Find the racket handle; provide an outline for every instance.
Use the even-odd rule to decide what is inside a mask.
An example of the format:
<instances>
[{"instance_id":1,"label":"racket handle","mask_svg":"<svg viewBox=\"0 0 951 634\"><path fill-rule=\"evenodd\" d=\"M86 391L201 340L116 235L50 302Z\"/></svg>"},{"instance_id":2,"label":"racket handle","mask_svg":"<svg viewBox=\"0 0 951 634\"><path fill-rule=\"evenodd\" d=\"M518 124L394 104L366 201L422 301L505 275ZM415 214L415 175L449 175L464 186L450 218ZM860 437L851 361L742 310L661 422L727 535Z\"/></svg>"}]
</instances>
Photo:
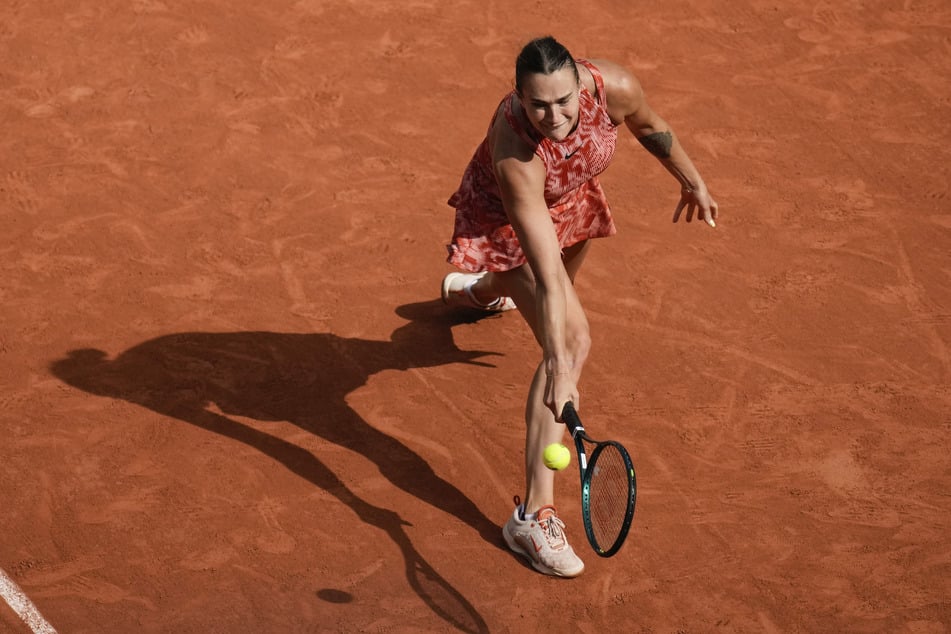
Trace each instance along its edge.
<instances>
[{"instance_id":1,"label":"racket handle","mask_svg":"<svg viewBox=\"0 0 951 634\"><path fill-rule=\"evenodd\" d=\"M562 411L561 420L568 428L573 438L579 431L584 433L584 429L580 419L572 402L567 401Z\"/></svg>"}]
</instances>

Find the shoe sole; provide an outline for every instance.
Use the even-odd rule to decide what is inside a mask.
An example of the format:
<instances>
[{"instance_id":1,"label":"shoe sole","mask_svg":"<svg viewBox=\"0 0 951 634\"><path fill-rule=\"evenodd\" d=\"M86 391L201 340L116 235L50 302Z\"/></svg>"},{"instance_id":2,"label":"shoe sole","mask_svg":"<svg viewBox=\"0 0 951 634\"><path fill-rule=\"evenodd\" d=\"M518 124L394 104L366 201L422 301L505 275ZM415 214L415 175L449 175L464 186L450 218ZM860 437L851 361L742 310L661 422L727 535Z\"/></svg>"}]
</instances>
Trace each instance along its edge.
<instances>
[{"instance_id":1,"label":"shoe sole","mask_svg":"<svg viewBox=\"0 0 951 634\"><path fill-rule=\"evenodd\" d=\"M464 274L460 273L449 273L444 277L441 288L441 294L442 300L445 304L449 305L449 289L453 280Z\"/></svg>"}]
</instances>

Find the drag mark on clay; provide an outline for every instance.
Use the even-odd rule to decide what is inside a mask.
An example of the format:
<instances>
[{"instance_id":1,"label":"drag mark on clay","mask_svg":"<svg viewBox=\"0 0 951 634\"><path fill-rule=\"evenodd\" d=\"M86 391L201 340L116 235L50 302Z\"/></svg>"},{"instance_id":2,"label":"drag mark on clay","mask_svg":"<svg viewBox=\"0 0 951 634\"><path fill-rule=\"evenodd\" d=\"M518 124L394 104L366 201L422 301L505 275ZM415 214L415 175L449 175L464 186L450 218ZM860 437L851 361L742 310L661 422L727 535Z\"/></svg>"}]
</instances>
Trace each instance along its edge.
<instances>
[{"instance_id":1,"label":"drag mark on clay","mask_svg":"<svg viewBox=\"0 0 951 634\"><path fill-rule=\"evenodd\" d=\"M9 606L30 628L36 634L57 634L55 629L51 626L39 612L35 606L12 579L0 568L0 595Z\"/></svg>"}]
</instances>

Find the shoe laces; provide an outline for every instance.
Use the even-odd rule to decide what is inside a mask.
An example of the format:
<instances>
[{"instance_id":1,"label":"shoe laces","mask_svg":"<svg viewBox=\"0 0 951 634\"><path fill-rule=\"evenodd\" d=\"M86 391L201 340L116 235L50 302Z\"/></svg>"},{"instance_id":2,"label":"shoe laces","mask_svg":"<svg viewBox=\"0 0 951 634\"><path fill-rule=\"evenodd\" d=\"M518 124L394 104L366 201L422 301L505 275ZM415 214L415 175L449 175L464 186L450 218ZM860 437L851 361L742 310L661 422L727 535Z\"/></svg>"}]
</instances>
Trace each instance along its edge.
<instances>
[{"instance_id":1,"label":"shoe laces","mask_svg":"<svg viewBox=\"0 0 951 634\"><path fill-rule=\"evenodd\" d=\"M537 516L537 520L544 532L550 547L554 550L561 550L567 546L567 541L565 535L565 523L557 516L554 507L547 506L540 509Z\"/></svg>"}]
</instances>

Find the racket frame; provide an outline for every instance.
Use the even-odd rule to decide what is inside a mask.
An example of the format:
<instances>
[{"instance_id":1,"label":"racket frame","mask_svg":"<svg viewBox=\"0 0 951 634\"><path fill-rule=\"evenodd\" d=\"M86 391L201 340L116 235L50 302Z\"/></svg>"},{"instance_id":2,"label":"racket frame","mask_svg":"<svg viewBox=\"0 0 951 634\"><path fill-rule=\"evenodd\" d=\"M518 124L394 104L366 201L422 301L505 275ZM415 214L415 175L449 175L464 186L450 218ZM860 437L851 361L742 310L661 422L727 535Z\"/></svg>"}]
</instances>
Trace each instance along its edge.
<instances>
[{"instance_id":1,"label":"racket frame","mask_svg":"<svg viewBox=\"0 0 951 634\"><path fill-rule=\"evenodd\" d=\"M627 450L617 441L598 441L588 436L572 402L567 402L562 413L562 419L574 441L577 455L581 481L582 517L587 539L592 548L599 556L610 557L616 554L625 541L633 519L636 501L636 477L633 463ZM591 478L594 474L599 455L606 447L615 447L619 452L627 468L629 495L621 529L613 544L606 549L596 539L590 511L591 491ZM589 458L585 442L595 446Z\"/></svg>"}]
</instances>

